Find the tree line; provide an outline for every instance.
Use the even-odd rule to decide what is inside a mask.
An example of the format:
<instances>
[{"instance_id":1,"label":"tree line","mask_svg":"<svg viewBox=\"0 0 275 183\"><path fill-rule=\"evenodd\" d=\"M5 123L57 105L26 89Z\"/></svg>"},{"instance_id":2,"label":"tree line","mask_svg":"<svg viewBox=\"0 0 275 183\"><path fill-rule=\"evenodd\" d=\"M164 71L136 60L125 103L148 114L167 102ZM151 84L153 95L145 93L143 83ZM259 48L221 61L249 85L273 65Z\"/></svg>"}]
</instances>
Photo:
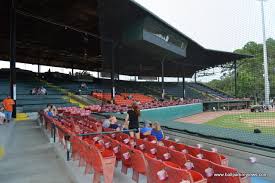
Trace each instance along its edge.
<instances>
[{"instance_id":1,"label":"tree line","mask_svg":"<svg viewBox=\"0 0 275 183\"><path fill-rule=\"evenodd\" d=\"M264 82L263 59L263 45L255 42L249 42L242 48L234 51L235 53L251 55L254 57L240 60L237 61L237 97L241 98L242 97L247 97L256 98L262 100L264 96ZM222 75L219 80L213 80L205 84L211 87L220 90L233 96L235 95L235 81L234 64L229 63L222 66L222 72L221 70ZM266 42L267 46L268 56L268 61L270 89L270 94L271 98L275 97L275 39L269 38Z\"/></svg>"}]
</instances>

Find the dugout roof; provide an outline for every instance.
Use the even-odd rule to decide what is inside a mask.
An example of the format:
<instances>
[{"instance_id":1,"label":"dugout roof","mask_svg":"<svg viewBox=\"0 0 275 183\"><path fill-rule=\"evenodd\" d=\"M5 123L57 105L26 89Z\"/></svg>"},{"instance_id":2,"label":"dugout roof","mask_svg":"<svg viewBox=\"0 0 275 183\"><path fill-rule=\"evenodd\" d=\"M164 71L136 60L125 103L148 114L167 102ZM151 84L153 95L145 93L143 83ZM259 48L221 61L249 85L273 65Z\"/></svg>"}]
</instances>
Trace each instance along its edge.
<instances>
[{"instance_id":1,"label":"dugout roof","mask_svg":"<svg viewBox=\"0 0 275 183\"><path fill-rule=\"evenodd\" d=\"M54 66L87 70L110 72L111 70L112 46L114 46L115 72L121 74L143 76L161 76L161 61L164 60L164 76L180 76L191 77L196 71L223 64L236 60L245 58L250 56L226 52L206 49L153 14L135 2L130 0L83 0L79 1L73 0L17 0L16 3L17 14L16 18L17 42L17 49L16 58L17 62ZM1 24L0 35L0 60L9 60L9 7L8 0L0 1L0 20Z\"/></svg>"}]
</instances>

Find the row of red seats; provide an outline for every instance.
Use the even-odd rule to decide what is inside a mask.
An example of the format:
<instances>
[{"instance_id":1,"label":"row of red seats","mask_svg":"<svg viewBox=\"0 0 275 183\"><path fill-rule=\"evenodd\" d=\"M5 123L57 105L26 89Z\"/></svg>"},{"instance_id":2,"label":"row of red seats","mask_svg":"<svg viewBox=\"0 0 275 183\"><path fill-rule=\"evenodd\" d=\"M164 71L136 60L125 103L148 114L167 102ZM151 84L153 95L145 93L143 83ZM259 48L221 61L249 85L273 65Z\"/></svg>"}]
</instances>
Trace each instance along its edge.
<instances>
[{"instance_id":1,"label":"row of red seats","mask_svg":"<svg viewBox=\"0 0 275 183\"><path fill-rule=\"evenodd\" d=\"M190 182L206 182L205 176L209 182L218 182L222 181L239 182L243 181L245 178L237 177L213 177L212 174L225 172L229 173L237 173L238 170L216 164L218 163L222 164L222 162L213 163L212 161L217 161L217 155L210 161L205 159L199 159L203 157L193 157L200 154L205 158L211 158L214 152L207 151L182 144L177 143L169 140L164 140L162 141L165 146L159 146L155 143L149 142L157 140L150 136L144 140L132 139L127 135L122 133L116 134L114 133L108 136L96 136L89 138L85 138L84 141L89 141L93 138L94 144L101 144L105 149L114 151L117 161L122 161L122 172L126 173L128 168L133 168L134 171L132 179L138 180L138 174L141 173L147 175L148 181L155 182L179 182L183 180L186 180ZM74 155L76 151L86 161L89 161L82 152L81 148L77 148L73 146ZM89 127L87 117L86 120L81 121L77 124L82 128ZM137 161L136 156L143 159L143 166L138 163L142 161ZM171 172L177 173L179 178L175 179ZM156 167L150 165L154 164L159 165ZM140 171L140 169L147 170L149 171ZM187 149L188 154L185 153ZM94 120L92 123L96 123Z\"/></svg>"},{"instance_id":2,"label":"row of red seats","mask_svg":"<svg viewBox=\"0 0 275 183\"><path fill-rule=\"evenodd\" d=\"M119 134L113 135L112 133L105 142L109 147L113 148L117 159L122 161L122 172L127 173L127 168L133 168L133 172L132 179L138 181L138 175L141 174L146 175L149 182L180 182L184 180L191 182L214 182L214 183L227 182L234 183L247 181L247 177L241 177L237 176L233 177L216 177L212 175L215 173L237 173L236 169L218 164L205 159L201 159L193 156L190 154L186 154L171 147L161 146L155 144L145 140L139 140L131 141L128 135L124 134ZM178 148L182 148L183 144L178 144Z\"/></svg>"},{"instance_id":3,"label":"row of red seats","mask_svg":"<svg viewBox=\"0 0 275 183\"><path fill-rule=\"evenodd\" d=\"M104 182L109 183L113 182L113 177L115 166L116 158L113 152L104 148L94 141L89 138L80 137L76 136L79 132L83 133L84 132L97 132L93 130L95 129L88 128L89 124L91 125L93 120L84 120L80 122L76 122L75 120L71 119L67 119L57 120L48 116L41 112L42 120L48 123L54 123L58 127L57 131L60 143L66 146L64 139L64 135L65 133L70 136L70 141L72 145L72 158L75 160L79 160L79 166L85 166L85 174L89 173L93 168L94 172L93 183L100 183L100 176L104 176ZM81 128L76 130L76 127Z\"/></svg>"}]
</instances>

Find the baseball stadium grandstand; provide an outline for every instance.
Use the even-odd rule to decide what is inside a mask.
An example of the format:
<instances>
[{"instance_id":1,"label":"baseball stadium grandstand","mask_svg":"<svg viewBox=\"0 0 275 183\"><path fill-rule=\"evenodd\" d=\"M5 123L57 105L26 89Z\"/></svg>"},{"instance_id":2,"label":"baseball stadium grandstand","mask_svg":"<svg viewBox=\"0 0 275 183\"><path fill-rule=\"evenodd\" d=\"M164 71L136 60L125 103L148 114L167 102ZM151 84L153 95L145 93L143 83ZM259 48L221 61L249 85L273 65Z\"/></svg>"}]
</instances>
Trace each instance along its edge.
<instances>
[{"instance_id":1,"label":"baseball stadium grandstand","mask_svg":"<svg viewBox=\"0 0 275 183\"><path fill-rule=\"evenodd\" d=\"M263 45L252 42L247 43L244 47L233 52L220 51L206 48L169 24L134 0L85 0L81 1L23 0L0 1L0 21L3 25L0 30L0 63L9 62L9 68L0 67L0 118L0 182L6 183L49 182L64 183L72 182L81 183L92 182L121 183L125 182L172 183L270 183L275 182L275 117L273 96L275 97L274 69L269 69L270 77L262 71ZM197 81L197 74L218 67L223 75L220 80L214 80L207 82ZM271 37L267 42L269 65L275 68L275 42ZM69 68L71 72L41 71L42 67ZM18 63L37 67L37 71L29 68L18 68ZM271 91L267 93L269 85L262 84L270 81Z\"/></svg>"}]
</instances>

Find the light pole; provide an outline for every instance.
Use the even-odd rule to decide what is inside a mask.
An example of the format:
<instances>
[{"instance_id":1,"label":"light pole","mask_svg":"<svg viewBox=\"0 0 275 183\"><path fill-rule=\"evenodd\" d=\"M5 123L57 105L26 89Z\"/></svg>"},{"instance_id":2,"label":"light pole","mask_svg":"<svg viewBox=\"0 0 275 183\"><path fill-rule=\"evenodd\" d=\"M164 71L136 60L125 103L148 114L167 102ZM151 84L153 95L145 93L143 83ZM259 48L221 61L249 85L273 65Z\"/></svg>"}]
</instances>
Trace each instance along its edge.
<instances>
[{"instance_id":1,"label":"light pole","mask_svg":"<svg viewBox=\"0 0 275 183\"><path fill-rule=\"evenodd\" d=\"M263 61L264 69L264 73L265 91L265 105L267 105L267 107L270 103L270 89L268 73L268 68L267 51L266 42L265 27L265 23L264 6L264 1L268 1L266 0L257 0L261 2L261 6L262 22L263 39Z\"/></svg>"}]
</instances>

